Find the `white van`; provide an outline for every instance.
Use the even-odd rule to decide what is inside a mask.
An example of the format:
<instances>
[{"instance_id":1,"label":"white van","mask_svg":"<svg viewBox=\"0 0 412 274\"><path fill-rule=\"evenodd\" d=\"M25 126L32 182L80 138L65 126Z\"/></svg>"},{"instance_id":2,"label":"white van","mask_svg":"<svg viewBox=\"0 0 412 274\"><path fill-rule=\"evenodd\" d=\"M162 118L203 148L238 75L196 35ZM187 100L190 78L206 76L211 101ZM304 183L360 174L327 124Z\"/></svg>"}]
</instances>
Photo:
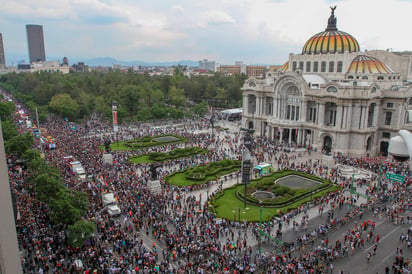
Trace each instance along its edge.
<instances>
[{"instance_id":1,"label":"white van","mask_svg":"<svg viewBox=\"0 0 412 274\"><path fill-rule=\"evenodd\" d=\"M121 211L118 205L114 195L113 193L102 194L102 203L105 208L110 216L113 217L117 217L121 215Z\"/></svg>"},{"instance_id":2,"label":"white van","mask_svg":"<svg viewBox=\"0 0 412 274\"><path fill-rule=\"evenodd\" d=\"M121 211L117 204L112 204L107 206L107 210L108 214L112 217L119 217L121 215Z\"/></svg>"},{"instance_id":3,"label":"white van","mask_svg":"<svg viewBox=\"0 0 412 274\"><path fill-rule=\"evenodd\" d=\"M103 194L102 198L102 202L104 207L109 205L111 204L115 204L117 202L115 198L114 199L114 194L112 193L106 193L108 194Z\"/></svg>"}]
</instances>

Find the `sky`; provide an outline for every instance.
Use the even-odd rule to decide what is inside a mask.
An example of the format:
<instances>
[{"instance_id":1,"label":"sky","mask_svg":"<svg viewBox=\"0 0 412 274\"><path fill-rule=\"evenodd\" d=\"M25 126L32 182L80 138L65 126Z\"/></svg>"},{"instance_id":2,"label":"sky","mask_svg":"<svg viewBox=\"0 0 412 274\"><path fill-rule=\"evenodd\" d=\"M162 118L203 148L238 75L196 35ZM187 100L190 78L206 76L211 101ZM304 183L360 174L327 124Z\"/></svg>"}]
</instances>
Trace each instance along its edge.
<instances>
[{"instance_id":1,"label":"sky","mask_svg":"<svg viewBox=\"0 0 412 274\"><path fill-rule=\"evenodd\" d=\"M310 37L326 28L331 6L337 5L335 12L338 29L354 36L359 43L362 51L376 49L399 51L412 50L411 20L412 0L344 0L340 1L320 0L34 0L0 0L0 32L3 36L6 61L8 65L15 64L21 60L28 61L28 54L25 24L39 24L43 26L47 60L61 59L66 56L71 60L84 60L100 57L112 57L118 60L155 62L210 59L222 64L232 64L236 61L242 61L247 64L284 64L288 59L289 53L300 53L304 44Z\"/></svg>"}]
</instances>

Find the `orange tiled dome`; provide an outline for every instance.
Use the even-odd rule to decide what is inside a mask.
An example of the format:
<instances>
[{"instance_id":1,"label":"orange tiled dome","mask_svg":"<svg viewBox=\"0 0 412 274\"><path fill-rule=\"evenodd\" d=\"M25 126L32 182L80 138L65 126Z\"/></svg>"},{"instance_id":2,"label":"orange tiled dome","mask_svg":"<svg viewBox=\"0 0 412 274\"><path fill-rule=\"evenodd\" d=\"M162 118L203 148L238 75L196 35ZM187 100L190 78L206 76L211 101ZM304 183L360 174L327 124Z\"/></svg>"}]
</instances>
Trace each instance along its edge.
<instances>
[{"instance_id":1,"label":"orange tiled dome","mask_svg":"<svg viewBox=\"0 0 412 274\"><path fill-rule=\"evenodd\" d=\"M360 55L353 59L353 60L348 69L348 73L361 74L386 73L395 73L392 69L382 62L376 58L370 56L364 55Z\"/></svg>"},{"instance_id":2,"label":"orange tiled dome","mask_svg":"<svg viewBox=\"0 0 412 274\"><path fill-rule=\"evenodd\" d=\"M325 31L316 34L309 39L305 44L302 51L302 54L319 54L334 53L355 52L359 52L360 50L359 44L355 38L351 35L345 32L338 30L336 24L336 18L333 14L336 7L331 8L331 15L328 20L328 25Z\"/></svg>"},{"instance_id":3,"label":"orange tiled dome","mask_svg":"<svg viewBox=\"0 0 412 274\"><path fill-rule=\"evenodd\" d=\"M285 62L287 63L284 63L280 69L281 72L287 72L289 68L289 61Z\"/></svg>"}]
</instances>

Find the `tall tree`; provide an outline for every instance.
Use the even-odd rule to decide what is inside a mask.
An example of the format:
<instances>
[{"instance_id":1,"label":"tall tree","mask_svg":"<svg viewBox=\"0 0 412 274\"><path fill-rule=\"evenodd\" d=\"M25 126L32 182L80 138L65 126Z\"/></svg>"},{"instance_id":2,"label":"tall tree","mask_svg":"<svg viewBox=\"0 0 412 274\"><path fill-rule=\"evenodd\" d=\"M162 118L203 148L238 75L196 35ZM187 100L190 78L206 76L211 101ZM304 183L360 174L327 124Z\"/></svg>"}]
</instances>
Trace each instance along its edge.
<instances>
[{"instance_id":1,"label":"tall tree","mask_svg":"<svg viewBox=\"0 0 412 274\"><path fill-rule=\"evenodd\" d=\"M72 120L76 119L80 111L79 105L78 105L76 101L72 99L70 95L66 94L59 94L52 97L50 102L49 105L50 109L63 117L66 117Z\"/></svg>"}]
</instances>

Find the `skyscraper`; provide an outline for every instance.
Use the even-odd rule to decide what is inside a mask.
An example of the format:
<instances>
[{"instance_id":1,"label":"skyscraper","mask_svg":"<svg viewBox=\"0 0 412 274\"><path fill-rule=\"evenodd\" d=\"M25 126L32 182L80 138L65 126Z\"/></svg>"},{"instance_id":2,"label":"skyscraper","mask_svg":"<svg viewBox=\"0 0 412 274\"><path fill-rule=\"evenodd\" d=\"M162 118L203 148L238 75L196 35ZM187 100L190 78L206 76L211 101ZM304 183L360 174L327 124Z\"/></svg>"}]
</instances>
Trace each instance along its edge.
<instances>
[{"instance_id":1,"label":"skyscraper","mask_svg":"<svg viewBox=\"0 0 412 274\"><path fill-rule=\"evenodd\" d=\"M4 49L3 42L2 33L0 33L0 68L5 68L6 64L5 59Z\"/></svg>"},{"instance_id":2,"label":"skyscraper","mask_svg":"<svg viewBox=\"0 0 412 274\"><path fill-rule=\"evenodd\" d=\"M44 40L43 31L43 26L41 25L26 25L27 37L28 42L29 54L30 63L42 61L46 61L45 52Z\"/></svg>"}]
</instances>

